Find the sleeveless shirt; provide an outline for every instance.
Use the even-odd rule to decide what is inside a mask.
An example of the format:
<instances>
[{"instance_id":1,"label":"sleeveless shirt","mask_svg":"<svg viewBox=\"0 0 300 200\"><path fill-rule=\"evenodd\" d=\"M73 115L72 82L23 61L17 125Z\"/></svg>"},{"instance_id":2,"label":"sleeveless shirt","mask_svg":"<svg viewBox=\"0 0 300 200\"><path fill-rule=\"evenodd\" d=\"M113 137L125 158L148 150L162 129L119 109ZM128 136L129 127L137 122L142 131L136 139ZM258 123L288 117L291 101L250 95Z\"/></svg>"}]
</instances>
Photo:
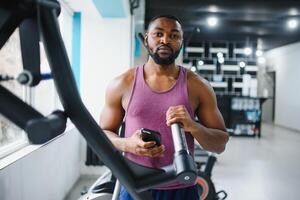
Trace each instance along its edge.
<instances>
[{"instance_id":1,"label":"sleeveless shirt","mask_svg":"<svg viewBox=\"0 0 300 200\"><path fill-rule=\"evenodd\" d=\"M160 92L154 91L146 84L144 77L144 66L140 66L136 68L134 81L125 116L125 137L130 137L137 129L146 128L160 132L161 136L161 142L165 147L164 157L154 157L154 158L143 156L139 156L129 153L125 153L125 156L132 161L141 165L153 168L160 168L172 164L173 160L174 149L171 130L171 127L166 125L166 112L170 106L184 105L194 121L194 115L189 101L187 87L187 70L181 66L180 69L179 76L174 85L166 91ZM185 135L189 151L192 156L194 155L194 139L190 133L186 132ZM174 183L162 186L157 189L171 189L187 187L187 185L181 185L178 183Z\"/></svg>"}]
</instances>

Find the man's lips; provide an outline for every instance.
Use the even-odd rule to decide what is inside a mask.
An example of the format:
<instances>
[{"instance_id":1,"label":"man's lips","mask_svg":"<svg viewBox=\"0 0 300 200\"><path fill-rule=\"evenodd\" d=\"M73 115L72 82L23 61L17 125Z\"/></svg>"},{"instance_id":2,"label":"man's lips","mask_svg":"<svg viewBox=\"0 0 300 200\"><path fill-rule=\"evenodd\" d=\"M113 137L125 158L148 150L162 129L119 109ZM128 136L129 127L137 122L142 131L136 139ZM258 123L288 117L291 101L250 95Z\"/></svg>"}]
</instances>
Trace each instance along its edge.
<instances>
[{"instance_id":1,"label":"man's lips","mask_svg":"<svg viewBox=\"0 0 300 200\"><path fill-rule=\"evenodd\" d=\"M158 52L163 53L169 53L167 54L172 53L172 50L168 47L160 47L159 49L158 47Z\"/></svg>"},{"instance_id":2,"label":"man's lips","mask_svg":"<svg viewBox=\"0 0 300 200\"><path fill-rule=\"evenodd\" d=\"M166 54L164 53L170 54L172 52L168 49L159 49L158 52L161 53Z\"/></svg>"}]
</instances>

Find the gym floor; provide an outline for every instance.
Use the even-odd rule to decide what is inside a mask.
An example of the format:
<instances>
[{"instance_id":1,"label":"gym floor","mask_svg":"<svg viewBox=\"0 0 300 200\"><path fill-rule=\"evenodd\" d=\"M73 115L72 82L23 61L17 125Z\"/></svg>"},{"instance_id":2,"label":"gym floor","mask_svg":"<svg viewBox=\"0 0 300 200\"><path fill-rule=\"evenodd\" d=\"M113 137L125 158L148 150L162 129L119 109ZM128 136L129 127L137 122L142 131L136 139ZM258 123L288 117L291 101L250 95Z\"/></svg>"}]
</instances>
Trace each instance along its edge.
<instances>
[{"instance_id":1,"label":"gym floor","mask_svg":"<svg viewBox=\"0 0 300 200\"><path fill-rule=\"evenodd\" d=\"M232 200L266 200L299 199L298 187L300 178L300 157L298 153L300 141L300 133L287 129L269 124L262 124L262 136L260 139L256 138L248 138L232 137L227 145L226 151L222 154L218 156L218 160L213 171L212 178L215 184L217 191L224 190L228 193L227 199ZM78 180L70 194L64 200L77 200L83 188L92 184L98 177L83 177Z\"/></svg>"}]
</instances>

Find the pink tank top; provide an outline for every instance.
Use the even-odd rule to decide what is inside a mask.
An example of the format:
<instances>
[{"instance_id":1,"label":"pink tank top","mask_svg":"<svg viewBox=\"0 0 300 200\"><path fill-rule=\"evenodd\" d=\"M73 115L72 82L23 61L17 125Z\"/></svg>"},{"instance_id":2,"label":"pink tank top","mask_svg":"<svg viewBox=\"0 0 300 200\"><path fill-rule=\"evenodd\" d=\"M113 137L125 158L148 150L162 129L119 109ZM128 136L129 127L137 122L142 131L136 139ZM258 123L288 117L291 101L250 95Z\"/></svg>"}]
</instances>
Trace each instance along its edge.
<instances>
[{"instance_id":1,"label":"pink tank top","mask_svg":"<svg viewBox=\"0 0 300 200\"><path fill-rule=\"evenodd\" d=\"M173 159L174 149L171 131L171 128L166 125L166 112L170 106L184 105L189 113L192 119L194 119L194 115L189 101L187 89L187 70L180 66L180 73L175 85L166 91L160 92L153 91L146 83L144 79L144 66L138 66L136 69L133 87L127 108L125 119L125 137L129 137L137 130L143 128L159 131L161 135L161 141L165 146L164 157L157 157L153 158L135 155L130 153L125 153L125 156L129 159L141 165L154 168L160 168L172 164ZM186 132L186 139L189 151L193 157L194 154L194 139L190 133ZM170 189L188 187L177 183L173 183L157 188L160 189Z\"/></svg>"}]
</instances>

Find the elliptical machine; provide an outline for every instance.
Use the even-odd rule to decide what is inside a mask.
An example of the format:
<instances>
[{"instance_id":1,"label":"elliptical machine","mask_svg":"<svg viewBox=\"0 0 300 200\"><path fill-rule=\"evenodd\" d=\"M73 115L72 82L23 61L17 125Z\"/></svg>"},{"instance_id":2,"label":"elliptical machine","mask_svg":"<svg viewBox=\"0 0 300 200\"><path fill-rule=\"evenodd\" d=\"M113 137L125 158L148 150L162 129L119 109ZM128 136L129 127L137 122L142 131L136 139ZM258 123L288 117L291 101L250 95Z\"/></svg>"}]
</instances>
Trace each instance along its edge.
<instances>
[{"instance_id":1,"label":"elliptical machine","mask_svg":"<svg viewBox=\"0 0 300 200\"><path fill-rule=\"evenodd\" d=\"M151 200L152 196L147 190L164 184L171 183L175 181L184 184L190 184L194 182L197 176L195 164L191 155L189 154L185 140L185 135L181 133L181 127L177 124L172 124L172 129L174 145L176 154L172 164L161 169L154 169L138 165L122 156L120 152L116 150L101 128L98 125L84 105L78 92L64 44L59 30L57 18L60 12L60 3L56 0L2 0L0 3L0 49L17 27L24 26L24 37L21 37L22 54L26 54L28 63L22 63L33 79L29 87L37 85L41 80L40 66L39 53L39 41L42 39L51 70L51 74L64 110L62 111L54 111L50 116L44 116L34 108L21 100L10 91L0 85L0 113L27 133L29 140L34 144L42 144L49 141L63 133L66 127L67 118L69 118L86 140L89 145L107 167L111 170L114 175L127 190L134 199L139 200Z\"/></svg>"}]
</instances>

